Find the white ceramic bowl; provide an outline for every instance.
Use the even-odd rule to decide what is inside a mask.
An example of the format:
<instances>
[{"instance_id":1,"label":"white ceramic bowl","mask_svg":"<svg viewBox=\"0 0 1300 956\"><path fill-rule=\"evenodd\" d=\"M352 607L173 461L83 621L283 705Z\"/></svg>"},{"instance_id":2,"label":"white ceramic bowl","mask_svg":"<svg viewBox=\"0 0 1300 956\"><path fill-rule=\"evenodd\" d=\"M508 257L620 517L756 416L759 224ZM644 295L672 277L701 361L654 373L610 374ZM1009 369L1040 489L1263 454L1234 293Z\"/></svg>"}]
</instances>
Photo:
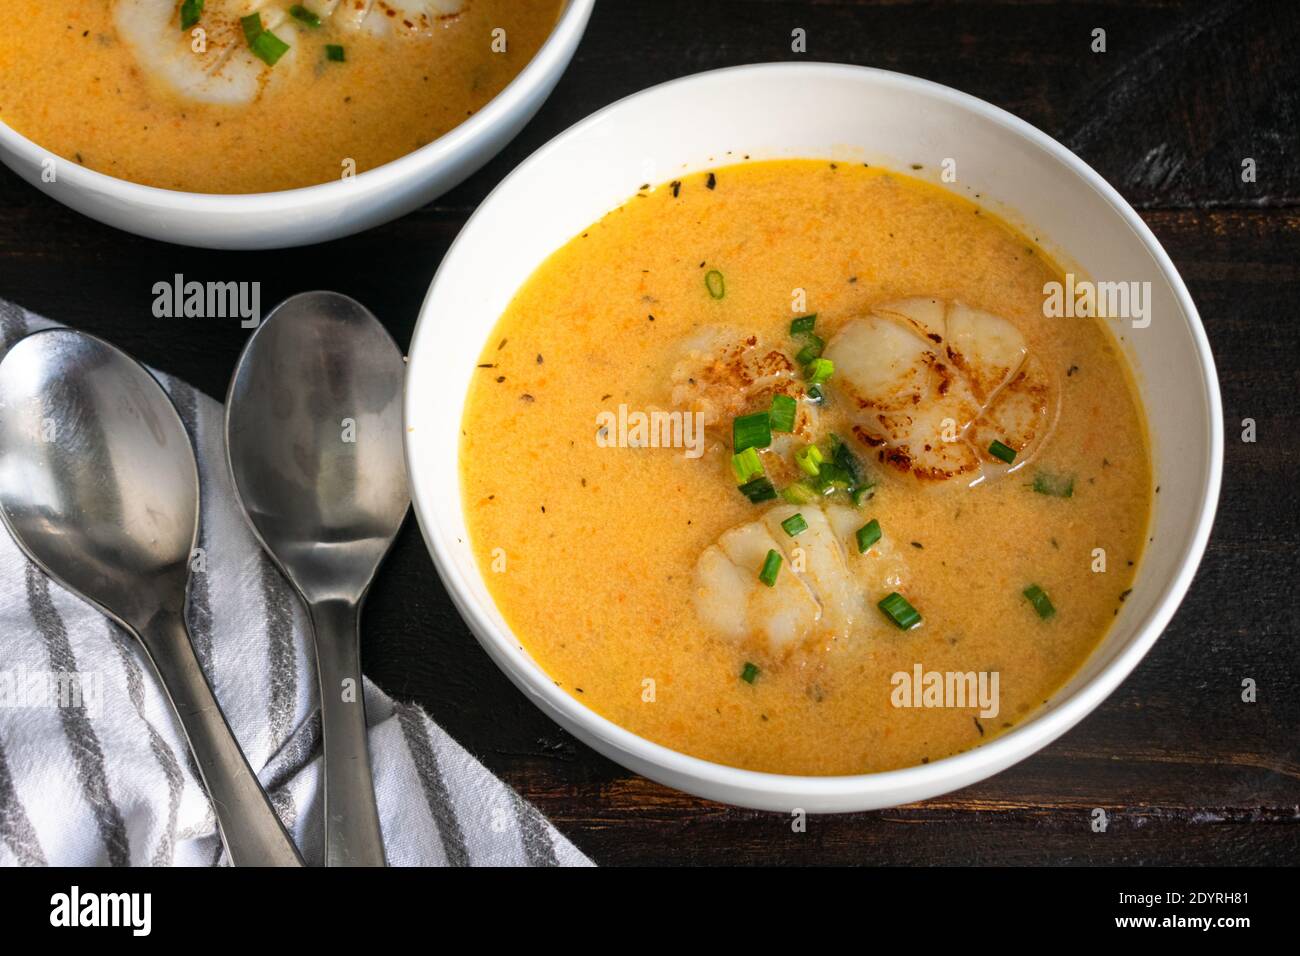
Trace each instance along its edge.
<instances>
[{"instance_id":1,"label":"white ceramic bowl","mask_svg":"<svg viewBox=\"0 0 1300 956\"><path fill-rule=\"evenodd\" d=\"M546 100L568 65L583 34L595 0L568 0L552 33L526 67L479 112L442 137L398 159L345 180L271 193L232 195L191 193L144 186L109 176L70 162L59 162L56 182L42 182L42 165L51 154L0 121L0 161L54 199L94 219L135 234L178 244L221 249L264 249L306 245L349 235L395 219L443 194L479 169L516 135Z\"/></svg>"},{"instance_id":2,"label":"white ceramic bowl","mask_svg":"<svg viewBox=\"0 0 1300 956\"><path fill-rule=\"evenodd\" d=\"M1032 753L1064 733L1110 694L1155 642L1187 590L1209 534L1219 491L1223 442L1220 399L1211 353L1195 307L1167 255L1135 212L1102 178L1061 145L1015 117L980 100L923 80L871 69L827 64L773 64L733 68L677 80L624 99L578 124L545 145L502 182L475 213L449 251L431 285L411 346L406 386L407 452L416 512L442 580L479 641L515 685L562 726L606 756L650 778L701 796L755 808L820 812L865 810L926 798L984 779ZM640 184L721 165L745 155L755 158L810 157L879 163L908 171L914 161L933 171L948 156L958 161L959 183L950 187L1025 225L1053 252L1097 280L1150 281L1154 319L1146 330L1120 330L1148 411L1158 485L1151 536L1134 588L1107 638L1079 672L1048 704L1008 733L966 753L908 769L856 776L810 777L744 771L691 757L657 745L604 719L555 686L519 643L494 605L469 547L456 463L462 406L480 350L517 288L553 250L632 195Z\"/></svg>"}]
</instances>

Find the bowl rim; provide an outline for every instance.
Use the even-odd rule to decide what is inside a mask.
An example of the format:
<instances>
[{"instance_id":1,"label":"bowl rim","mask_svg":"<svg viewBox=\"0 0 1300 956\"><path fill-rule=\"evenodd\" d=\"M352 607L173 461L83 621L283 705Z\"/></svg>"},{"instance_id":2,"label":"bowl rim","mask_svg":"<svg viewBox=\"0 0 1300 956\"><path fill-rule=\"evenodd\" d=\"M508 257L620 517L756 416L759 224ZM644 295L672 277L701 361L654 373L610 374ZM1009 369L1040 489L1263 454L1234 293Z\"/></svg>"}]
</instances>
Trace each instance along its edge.
<instances>
[{"instance_id":1,"label":"bowl rim","mask_svg":"<svg viewBox=\"0 0 1300 956\"><path fill-rule=\"evenodd\" d=\"M257 193L203 193L146 185L98 171L61 157L35 142L0 119L0 153L6 150L37 167L47 158L63 159L67 168L58 170L60 179L71 187L109 194L129 205L197 213L264 213L297 211L338 198L355 197L359 191L383 191L426 168L437 166L471 150L475 143L487 138L521 110L528 98L552 76L562 75L564 65L577 48L596 0L564 0L565 4L548 36L527 64L479 111L441 136L386 163L348 177L307 186Z\"/></svg>"},{"instance_id":2,"label":"bowl rim","mask_svg":"<svg viewBox=\"0 0 1300 956\"><path fill-rule=\"evenodd\" d=\"M1171 259L1137 212L1103 177L1061 143L1021 118L974 96L926 79L872 67L815 61L758 63L729 67L683 76L630 94L585 117L544 144L507 175L469 217L443 257L423 301L411 339L403 401L407 466L416 518L440 578L475 637L512 682L538 703L549 717L578 726L609 747L661 772L730 791L733 796L764 797L755 806L781 799L821 799L848 808L905 789L913 799L927 799L989 777L1053 742L1101 704L1128 676L1163 633L1188 590L1206 548L1218 504L1223 462L1222 404L1213 356L1198 310ZM411 374L424 337L433 335L432 303L442 274L496 195L526 168L540 162L567 141L599 125L635 101L720 75L739 77L762 73L798 77L864 75L886 87L931 96L1003 127L1040 148L1090 186L1129 227L1151 255L1187 319L1209 408L1205 424L1209 459L1196 526L1177 559L1177 573L1166 582L1153 609L1134 625L1135 636L1099 673L1069 696L992 740L971 749L924 764L873 773L819 776L749 770L686 754L640 736L591 709L555 685L536 662L514 664L518 646L479 609L445 544L424 517L434 512L413 469L414 448L423 431L413 429Z\"/></svg>"}]
</instances>

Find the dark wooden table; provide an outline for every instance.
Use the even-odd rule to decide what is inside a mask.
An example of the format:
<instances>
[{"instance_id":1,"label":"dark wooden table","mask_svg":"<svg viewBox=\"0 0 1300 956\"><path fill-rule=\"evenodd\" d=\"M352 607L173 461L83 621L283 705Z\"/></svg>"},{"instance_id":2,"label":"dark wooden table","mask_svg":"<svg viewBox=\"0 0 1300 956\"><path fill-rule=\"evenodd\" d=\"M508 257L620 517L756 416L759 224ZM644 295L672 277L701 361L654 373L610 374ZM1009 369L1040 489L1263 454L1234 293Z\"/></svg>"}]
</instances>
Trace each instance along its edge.
<instances>
[{"instance_id":1,"label":"dark wooden table","mask_svg":"<svg viewBox=\"0 0 1300 956\"><path fill-rule=\"evenodd\" d=\"M174 247L126 235L72 213L0 169L0 294L67 324L103 335L149 363L220 397L247 333L233 320L154 319L152 285L176 272L201 280L261 280L265 305L307 288L333 287L369 304L404 345L437 262L471 211L505 174L553 135L610 101L667 79L732 64L791 59L791 30L807 30L808 58L878 66L943 82L1009 109L1074 149L1137 207L1178 265L1200 309L1217 358L1226 418L1226 470L1216 529L1192 590L1162 640L1110 700L1054 745L985 783L927 802L881 812L811 819L806 834L792 834L788 817L727 808L660 787L601 758L559 729L517 693L478 647L443 592L414 523L408 524L370 599L364 647L368 673L392 695L420 702L451 734L543 809L570 838L600 863L1294 863L1300 860L1300 605L1299 412L1300 318L1300 6L1293 2L971 2L809 3L754 0L602 0L571 68L531 126L478 175L425 209L363 235L305 250L227 254ZM1091 832L1090 812L1100 806L1111 816L1105 834ZM1258 703L1239 700L1244 677L1258 681ZM1242 418L1257 421L1257 442L1240 441ZM1242 160L1256 160L1257 182L1242 182ZM1107 52L1089 50L1097 27L1106 29Z\"/></svg>"}]
</instances>

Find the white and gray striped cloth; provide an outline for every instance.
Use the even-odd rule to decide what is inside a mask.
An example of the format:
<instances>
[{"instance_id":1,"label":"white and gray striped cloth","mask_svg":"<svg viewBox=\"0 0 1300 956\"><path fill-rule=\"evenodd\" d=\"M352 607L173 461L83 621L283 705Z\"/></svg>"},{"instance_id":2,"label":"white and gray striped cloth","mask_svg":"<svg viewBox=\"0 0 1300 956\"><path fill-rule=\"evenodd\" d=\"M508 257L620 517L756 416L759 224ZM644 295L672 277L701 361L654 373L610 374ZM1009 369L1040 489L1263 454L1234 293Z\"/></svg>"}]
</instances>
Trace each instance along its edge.
<instances>
[{"instance_id":1,"label":"white and gray striped cloth","mask_svg":"<svg viewBox=\"0 0 1300 956\"><path fill-rule=\"evenodd\" d=\"M0 531L0 865L214 865L224 861L213 814L177 723L140 649L130 635L36 570L6 533ZM323 862L320 730L316 683L304 612L295 595L258 548L236 507L224 462L221 405L184 383L160 375L196 443L202 487L200 543L206 554L206 572L192 575L189 628L199 657L243 749L309 864ZM587 865L591 862L527 803L490 773L415 706L394 702L368 682L365 691L376 789L387 853L391 865ZM23 335L55 324L0 299L0 356Z\"/></svg>"}]
</instances>

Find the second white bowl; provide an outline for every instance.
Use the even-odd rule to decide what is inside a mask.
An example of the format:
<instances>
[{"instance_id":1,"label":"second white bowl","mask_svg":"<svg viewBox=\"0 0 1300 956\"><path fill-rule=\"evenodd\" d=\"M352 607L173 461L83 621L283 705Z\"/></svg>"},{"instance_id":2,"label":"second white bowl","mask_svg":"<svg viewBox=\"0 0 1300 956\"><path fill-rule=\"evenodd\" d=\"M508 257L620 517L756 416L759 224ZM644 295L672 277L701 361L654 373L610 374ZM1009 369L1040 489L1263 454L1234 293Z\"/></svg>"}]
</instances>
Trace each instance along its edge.
<instances>
[{"instance_id":1,"label":"second white bowl","mask_svg":"<svg viewBox=\"0 0 1300 956\"><path fill-rule=\"evenodd\" d=\"M585 30L595 0L568 0L553 32L519 75L481 110L442 137L398 159L345 180L272 193L225 195L182 192L146 186L105 175L74 163L61 163L56 182L43 181L43 164L50 155L38 145L0 121L0 160L25 180L67 206L101 222L146 237L184 245L222 249L266 249L306 245L346 236L382 224L416 209L460 183L498 153L536 113L565 71Z\"/></svg>"}]
</instances>

